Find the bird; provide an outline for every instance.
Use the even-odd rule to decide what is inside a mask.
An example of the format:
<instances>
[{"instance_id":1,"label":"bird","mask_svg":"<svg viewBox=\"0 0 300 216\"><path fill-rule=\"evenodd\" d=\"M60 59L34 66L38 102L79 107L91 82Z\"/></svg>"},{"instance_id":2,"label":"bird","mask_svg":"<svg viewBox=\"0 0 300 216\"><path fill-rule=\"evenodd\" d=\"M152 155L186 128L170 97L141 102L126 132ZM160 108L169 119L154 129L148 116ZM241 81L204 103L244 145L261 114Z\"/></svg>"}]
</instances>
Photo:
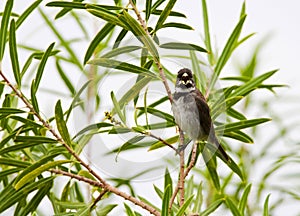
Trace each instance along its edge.
<instances>
[{"instance_id":1,"label":"bird","mask_svg":"<svg viewBox=\"0 0 300 216\"><path fill-rule=\"evenodd\" d=\"M230 158L221 145L218 140L216 136L213 124L210 113L210 109L205 98L196 86L194 81L193 74L191 70L187 68L184 68L178 71L175 87L175 91L172 96L173 98L172 106L172 110L174 117L175 122L182 131L191 139L195 142L206 141L215 147L213 148L216 149L223 160L230 163Z\"/></svg>"}]
</instances>

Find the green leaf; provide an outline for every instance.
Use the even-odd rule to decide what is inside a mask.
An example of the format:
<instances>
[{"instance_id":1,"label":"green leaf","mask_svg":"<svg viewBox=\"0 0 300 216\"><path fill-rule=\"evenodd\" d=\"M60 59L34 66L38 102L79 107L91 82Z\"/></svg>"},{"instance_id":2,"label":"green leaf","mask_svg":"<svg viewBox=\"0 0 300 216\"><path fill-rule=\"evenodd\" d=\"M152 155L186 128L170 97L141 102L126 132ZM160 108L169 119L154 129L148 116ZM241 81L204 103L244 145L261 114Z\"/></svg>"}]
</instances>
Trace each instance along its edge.
<instances>
[{"instance_id":1,"label":"green leaf","mask_svg":"<svg viewBox=\"0 0 300 216\"><path fill-rule=\"evenodd\" d=\"M120 105L117 100L112 90L111 92L111 97L114 107L114 109L117 113L119 117L125 126L126 124L126 118L123 113L121 109L123 109L120 106Z\"/></svg>"},{"instance_id":2,"label":"green leaf","mask_svg":"<svg viewBox=\"0 0 300 216\"><path fill-rule=\"evenodd\" d=\"M36 93L35 88L36 84L35 86L35 80L32 80L31 89L31 102L34 109L36 113L39 113L39 110L38 101L36 97Z\"/></svg>"},{"instance_id":3,"label":"green leaf","mask_svg":"<svg viewBox=\"0 0 300 216\"><path fill-rule=\"evenodd\" d=\"M156 46L152 38L150 37L139 23L125 11L123 11L123 15L119 16L119 19L123 21L127 26L132 33L145 45L155 60L156 58L157 62L159 58L159 54L156 48Z\"/></svg>"},{"instance_id":4,"label":"green leaf","mask_svg":"<svg viewBox=\"0 0 300 216\"><path fill-rule=\"evenodd\" d=\"M208 58L211 66L212 65L214 64L214 56L212 50L210 35L209 23L207 7L206 0L202 0L202 11L203 17L204 33L205 37L204 42L209 53Z\"/></svg>"},{"instance_id":5,"label":"green leaf","mask_svg":"<svg viewBox=\"0 0 300 216\"><path fill-rule=\"evenodd\" d=\"M22 142L39 143L55 143L59 142L55 139L50 138L42 136L16 136L15 140L13 141L18 142Z\"/></svg>"},{"instance_id":6,"label":"green leaf","mask_svg":"<svg viewBox=\"0 0 300 216\"><path fill-rule=\"evenodd\" d=\"M243 85L237 88L232 92L230 96L243 96L250 92L259 86L262 82L270 77L278 71L279 70L274 70L263 74L259 76L254 78L247 82Z\"/></svg>"},{"instance_id":7,"label":"green leaf","mask_svg":"<svg viewBox=\"0 0 300 216\"><path fill-rule=\"evenodd\" d=\"M155 32L160 29L169 15L176 2L176 0L169 0L167 4L164 9L160 15L160 16L155 27Z\"/></svg>"},{"instance_id":8,"label":"green leaf","mask_svg":"<svg viewBox=\"0 0 300 216\"><path fill-rule=\"evenodd\" d=\"M215 130L217 133L221 133L221 132L225 133L233 131L236 131L242 129L256 126L256 125L264 123L269 121L272 119L264 118L257 118L259 119L243 120L238 122L228 123L224 125L217 126L215 129ZM224 127L225 125L225 129Z\"/></svg>"},{"instance_id":9,"label":"green leaf","mask_svg":"<svg viewBox=\"0 0 300 216\"><path fill-rule=\"evenodd\" d=\"M264 203L264 207L263 216L269 216L269 199L271 194L268 194L266 198Z\"/></svg>"},{"instance_id":10,"label":"green leaf","mask_svg":"<svg viewBox=\"0 0 300 216\"><path fill-rule=\"evenodd\" d=\"M172 123L174 123L174 117L171 115L162 111L148 106L147 109L147 113L149 113L155 116L162 118L162 119ZM135 108L142 111L142 113L145 113L145 107L137 107Z\"/></svg>"},{"instance_id":11,"label":"green leaf","mask_svg":"<svg viewBox=\"0 0 300 216\"><path fill-rule=\"evenodd\" d=\"M1 157L0 160L0 164L3 165L12 166L16 167L25 168L29 166L30 165L32 164L28 162L27 162L14 159L10 158Z\"/></svg>"},{"instance_id":12,"label":"green leaf","mask_svg":"<svg viewBox=\"0 0 300 216\"><path fill-rule=\"evenodd\" d=\"M16 173L22 170L22 168L12 168L10 169L6 168L5 170L1 171L0 172L0 178L6 177L11 174Z\"/></svg>"},{"instance_id":13,"label":"green leaf","mask_svg":"<svg viewBox=\"0 0 300 216\"><path fill-rule=\"evenodd\" d=\"M146 137L143 135L137 135L139 136L135 136L127 141L123 144L122 144L120 148L118 148L118 150L116 158L117 158L117 157L121 151L126 151L124 150L132 149L134 145L138 147L140 146L137 143Z\"/></svg>"},{"instance_id":14,"label":"green leaf","mask_svg":"<svg viewBox=\"0 0 300 216\"><path fill-rule=\"evenodd\" d=\"M172 195L171 190L171 185L169 185L165 188L162 201L162 205L161 216L168 216L169 202L171 198Z\"/></svg>"},{"instance_id":15,"label":"green leaf","mask_svg":"<svg viewBox=\"0 0 300 216\"><path fill-rule=\"evenodd\" d=\"M60 65L59 60L57 60L56 63L56 67L59 74L61 78L62 79L69 90L72 96L74 96L76 92L76 91L72 83L66 74L61 66L61 63Z\"/></svg>"},{"instance_id":16,"label":"green leaf","mask_svg":"<svg viewBox=\"0 0 300 216\"><path fill-rule=\"evenodd\" d=\"M86 132L93 130L98 130L104 127L111 127L114 125L109 123L103 122L100 123L92 124L87 126L78 132L72 139L73 140L79 136L85 133Z\"/></svg>"},{"instance_id":17,"label":"green leaf","mask_svg":"<svg viewBox=\"0 0 300 216\"><path fill-rule=\"evenodd\" d=\"M245 143L253 144L252 143L254 142L252 138L246 134L242 132L237 130L238 131L233 131L227 132L222 135L225 137L227 137L241 141Z\"/></svg>"},{"instance_id":18,"label":"green leaf","mask_svg":"<svg viewBox=\"0 0 300 216\"><path fill-rule=\"evenodd\" d=\"M241 178L241 180L244 180L244 177L242 172L239 167L230 156L228 161L220 152L216 145L210 144L211 143L206 143L206 147L211 151L208 153L212 154L210 153L212 152L218 156L229 168ZM212 157L212 155L209 156ZM213 161L212 159L211 161ZM208 158L209 160L209 157Z\"/></svg>"},{"instance_id":19,"label":"green leaf","mask_svg":"<svg viewBox=\"0 0 300 216\"><path fill-rule=\"evenodd\" d=\"M122 97L119 101L120 107L122 108L137 96L140 92L152 79L151 77L145 77L141 79L132 86L131 87ZM114 113L114 111L111 112Z\"/></svg>"},{"instance_id":20,"label":"green leaf","mask_svg":"<svg viewBox=\"0 0 300 216\"><path fill-rule=\"evenodd\" d=\"M148 150L149 151L151 151L159 148L167 146L161 141L156 141L158 142L153 143ZM172 144L177 143L179 139L179 136L177 135L170 138L166 139L165 138L165 142L171 145Z\"/></svg>"},{"instance_id":21,"label":"green leaf","mask_svg":"<svg viewBox=\"0 0 300 216\"><path fill-rule=\"evenodd\" d=\"M75 106L78 101L80 100L80 96L82 93L88 86L90 84L91 80L88 81L84 84L83 85L74 96L74 97L71 103L69 108L66 113L66 122L67 122L70 116L72 109L77 106Z\"/></svg>"},{"instance_id":22,"label":"green leaf","mask_svg":"<svg viewBox=\"0 0 300 216\"><path fill-rule=\"evenodd\" d=\"M86 9L85 5L86 5L85 3L75 2L58 1L54 1L47 3L46 6L53 7L62 7L72 9Z\"/></svg>"},{"instance_id":23,"label":"green leaf","mask_svg":"<svg viewBox=\"0 0 300 216\"><path fill-rule=\"evenodd\" d=\"M191 195L184 203L180 208L177 213L176 216L184 216L185 214L185 212L188 208L193 200L194 196L195 195Z\"/></svg>"},{"instance_id":24,"label":"green leaf","mask_svg":"<svg viewBox=\"0 0 300 216\"><path fill-rule=\"evenodd\" d=\"M36 78L35 79L35 83L34 92L37 92L37 90L39 86L44 70L46 63L49 57L50 55L51 57L51 53L55 43L52 43L47 49L43 55L43 56L37 70Z\"/></svg>"},{"instance_id":25,"label":"green leaf","mask_svg":"<svg viewBox=\"0 0 300 216\"><path fill-rule=\"evenodd\" d=\"M215 201L207 208L205 208L207 209L199 214L199 215L203 216L207 216L214 212L224 201L223 199L219 199Z\"/></svg>"},{"instance_id":26,"label":"green leaf","mask_svg":"<svg viewBox=\"0 0 300 216\"><path fill-rule=\"evenodd\" d=\"M161 28L166 28L171 27L183 29L190 30L195 30L190 26L182 23L170 22L171 23L167 23L163 24Z\"/></svg>"},{"instance_id":27,"label":"green leaf","mask_svg":"<svg viewBox=\"0 0 300 216\"><path fill-rule=\"evenodd\" d=\"M220 57L217 62L215 69L215 70L212 77L210 86L213 87L219 76L222 70L229 58L238 39L240 35L246 16L242 17L236 26L229 38L222 52Z\"/></svg>"},{"instance_id":28,"label":"green leaf","mask_svg":"<svg viewBox=\"0 0 300 216\"><path fill-rule=\"evenodd\" d=\"M229 197L226 197L225 200L225 202L228 208L230 209L233 216L241 216L241 214L237 207L238 206L234 203L233 202Z\"/></svg>"},{"instance_id":29,"label":"green leaf","mask_svg":"<svg viewBox=\"0 0 300 216\"><path fill-rule=\"evenodd\" d=\"M214 156L209 152L207 148L204 147L203 152L202 150L202 155L207 167L212 180L215 187L219 192L220 188L220 182L219 177L216 170L216 164L214 159L213 158Z\"/></svg>"},{"instance_id":30,"label":"green leaf","mask_svg":"<svg viewBox=\"0 0 300 216\"><path fill-rule=\"evenodd\" d=\"M15 189L18 190L26 184L30 182L34 181L35 178L45 171L49 170L49 169L66 163L70 163L72 161L68 160L60 160L56 161L50 162L49 163L42 165L34 170L30 172L23 176L20 180L15 183Z\"/></svg>"},{"instance_id":31,"label":"green leaf","mask_svg":"<svg viewBox=\"0 0 300 216\"><path fill-rule=\"evenodd\" d=\"M146 14L145 12L146 16L145 14L145 20L148 21L151 13L152 1L153 0L146 0Z\"/></svg>"},{"instance_id":32,"label":"green leaf","mask_svg":"<svg viewBox=\"0 0 300 216\"><path fill-rule=\"evenodd\" d=\"M193 50L201 52L206 52L208 51L203 48L197 45L188 43L174 42L168 42L170 43L165 43L160 45L160 48L170 49L183 50Z\"/></svg>"},{"instance_id":33,"label":"green leaf","mask_svg":"<svg viewBox=\"0 0 300 216\"><path fill-rule=\"evenodd\" d=\"M251 184L248 184L244 190L244 191L240 200L238 208L242 215L244 215L245 209L247 204L248 198L251 188Z\"/></svg>"},{"instance_id":34,"label":"green leaf","mask_svg":"<svg viewBox=\"0 0 300 216\"><path fill-rule=\"evenodd\" d=\"M157 0L153 5L151 8L151 11L153 11L157 9L165 0Z\"/></svg>"},{"instance_id":35,"label":"green leaf","mask_svg":"<svg viewBox=\"0 0 300 216\"><path fill-rule=\"evenodd\" d=\"M126 215L129 216L136 216L133 210L125 203L124 202L124 206L126 211Z\"/></svg>"},{"instance_id":36,"label":"green leaf","mask_svg":"<svg viewBox=\"0 0 300 216\"><path fill-rule=\"evenodd\" d=\"M201 70L200 65L198 59L194 50L190 50L190 55L192 66L192 71L194 72L196 79L195 78L196 85L200 91L204 93L206 90L207 77L206 76L203 70Z\"/></svg>"},{"instance_id":37,"label":"green leaf","mask_svg":"<svg viewBox=\"0 0 300 216\"><path fill-rule=\"evenodd\" d=\"M96 209L97 215L98 216L107 216L109 212L110 213L117 205L118 207L118 204L109 204L107 205L106 205L103 207L99 209Z\"/></svg>"},{"instance_id":38,"label":"green leaf","mask_svg":"<svg viewBox=\"0 0 300 216\"><path fill-rule=\"evenodd\" d=\"M124 29L123 28L117 37L114 43L113 48L113 49L118 48L121 42L124 38L128 32L128 30Z\"/></svg>"},{"instance_id":39,"label":"green leaf","mask_svg":"<svg viewBox=\"0 0 300 216\"><path fill-rule=\"evenodd\" d=\"M8 30L9 20L11 13L13 5L14 0L7 0L6 3L2 17L1 23L0 34L0 62L2 61L4 54L5 49L5 45L7 37Z\"/></svg>"},{"instance_id":40,"label":"green leaf","mask_svg":"<svg viewBox=\"0 0 300 216\"><path fill-rule=\"evenodd\" d=\"M0 203L0 212L2 212L21 200L26 198L29 193L35 190L46 187L50 182L53 182L54 178L55 177L46 177L48 178L43 178L35 182L30 183L26 186L17 191L12 186L8 186L9 190L4 194L1 193L0 198L1 202ZM9 197L9 199L6 198Z\"/></svg>"},{"instance_id":41,"label":"green leaf","mask_svg":"<svg viewBox=\"0 0 300 216\"><path fill-rule=\"evenodd\" d=\"M150 71L144 68L131 64L124 62L119 61L107 58L96 58L98 59L91 60L87 63L90 64L96 65L104 67L117 69L134 73L149 77L156 78L157 78L157 75Z\"/></svg>"},{"instance_id":42,"label":"green leaf","mask_svg":"<svg viewBox=\"0 0 300 216\"><path fill-rule=\"evenodd\" d=\"M32 212L37 209L37 208L41 202L49 193L52 187L53 183L51 181L46 184L40 189L37 192L30 200L26 206L25 205L20 214L19 212L19 215L21 216L25 216L30 215L30 212Z\"/></svg>"},{"instance_id":43,"label":"green leaf","mask_svg":"<svg viewBox=\"0 0 300 216\"><path fill-rule=\"evenodd\" d=\"M6 148L2 148L0 151L0 155L1 155L11 152L26 149L24 148L29 148L40 144L42 143L38 143L34 142L36 143L24 143L11 146L10 146Z\"/></svg>"},{"instance_id":44,"label":"green leaf","mask_svg":"<svg viewBox=\"0 0 300 216\"><path fill-rule=\"evenodd\" d=\"M165 190L169 185L170 189L170 193L173 194L173 191L172 178L171 178L169 170L166 168L165 172L164 181L164 186Z\"/></svg>"},{"instance_id":45,"label":"green leaf","mask_svg":"<svg viewBox=\"0 0 300 216\"><path fill-rule=\"evenodd\" d=\"M117 48L110 51L111 52L105 53L105 54L100 57L102 58L109 58L114 57L121 54L128 53L138 50L142 48L141 46L125 46L123 47Z\"/></svg>"},{"instance_id":46,"label":"green leaf","mask_svg":"<svg viewBox=\"0 0 300 216\"><path fill-rule=\"evenodd\" d=\"M61 101L59 99L55 107L55 118L57 127L59 132L63 139L69 147L70 146L72 145L70 137L66 123L64 119L64 117L61 105Z\"/></svg>"},{"instance_id":47,"label":"green leaf","mask_svg":"<svg viewBox=\"0 0 300 216\"><path fill-rule=\"evenodd\" d=\"M197 192L197 193L196 197L194 201L194 205L193 212L200 212L202 203L203 203L203 196L202 189L203 191L202 181L198 187Z\"/></svg>"},{"instance_id":48,"label":"green leaf","mask_svg":"<svg viewBox=\"0 0 300 216\"><path fill-rule=\"evenodd\" d=\"M43 0L38 0L34 2L18 17L18 18L16 22L16 28L17 30L26 19L39 5L42 1Z\"/></svg>"},{"instance_id":49,"label":"green leaf","mask_svg":"<svg viewBox=\"0 0 300 216\"><path fill-rule=\"evenodd\" d=\"M15 35L16 28L14 19L12 19L10 26L9 37L10 59L11 57L12 68L14 75L15 80L19 88L20 86L21 88L21 82L20 69L18 57L17 51L16 34Z\"/></svg>"},{"instance_id":50,"label":"green leaf","mask_svg":"<svg viewBox=\"0 0 300 216\"><path fill-rule=\"evenodd\" d=\"M92 5L88 4L86 5L87 11L96 16L104 20L113 25L116 25L121 27L124 29L128 30L127 24L126 26L123 22L122 23L118 17L119 15L108 10L102 7L96 7Z\"/></svg>"},{"instance_id":51,"label":"green leaf","mask_svg":"<svg viewBox=\"0 0 300 216\"><path fill-rule=\"evenodd\" d=\"M246 117L241 113L231 107L232 108L227 109L227 111L226 111L228 115L238 120L246 120Z\"/></svg>"},{"instance_id":52,"label":"green leaf","mask_svg":"<svg viewBox=\"0 0 300 216\"><path fill-rule=\"evenodd\" d=\"M89 59L90 59L94 52L97 47L100 43L111 31L115 26L114 24L108 23L97 33L97 34L93 39L90 44L86 52L84 59L84 64L86 64Z\"/></svg>"},{"instance_id":53,"label":"green leaf","mask_svg":"<svg viewBox=\"0 0 300 216\"><path fill-rule=\"evenodd\" d=\"M3 107L5 108L0 108L0 114L7 115L14 114L25 113L25 111L15 108L9 108Z\"/></svg>"},{"instance_id":54,"label":"green leaf","mask_svg":"<svg viewBox=\"0 0 300 216\"><path fill-rule=\"evenodd\" d=\"M171 11L169 15L169 16L173 16L178 17L186 18L185 14L179 12L173 11ZM161 15L163 11L161 10L154 10L150 12L152 13L150 14L157 15Z\"/></svg>"}]
</instances>

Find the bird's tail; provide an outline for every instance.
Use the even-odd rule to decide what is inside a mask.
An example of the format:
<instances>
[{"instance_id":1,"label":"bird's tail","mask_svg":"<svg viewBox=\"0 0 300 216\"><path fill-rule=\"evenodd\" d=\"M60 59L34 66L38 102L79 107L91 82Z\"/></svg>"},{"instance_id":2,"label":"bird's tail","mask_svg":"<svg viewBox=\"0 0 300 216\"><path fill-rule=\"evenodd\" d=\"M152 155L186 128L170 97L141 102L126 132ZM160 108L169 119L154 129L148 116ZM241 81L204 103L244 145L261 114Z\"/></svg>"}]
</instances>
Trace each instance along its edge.
<instances>
[{"instance_id":1,"label":"bird's tail","mask_svg":"<svg viewBox=\"0 0 300 216\"><path fill-rule=\"evenodd\" d=\"M213 145L210 149L215 151L216 154L219 155L222 160L227 162L227 163L231 161L231 159L219 142L215 134L215 133L214 129L213 131L210 131L210 136L209 134L208 141L210 145Z\"/></svg>"}]
</instances>

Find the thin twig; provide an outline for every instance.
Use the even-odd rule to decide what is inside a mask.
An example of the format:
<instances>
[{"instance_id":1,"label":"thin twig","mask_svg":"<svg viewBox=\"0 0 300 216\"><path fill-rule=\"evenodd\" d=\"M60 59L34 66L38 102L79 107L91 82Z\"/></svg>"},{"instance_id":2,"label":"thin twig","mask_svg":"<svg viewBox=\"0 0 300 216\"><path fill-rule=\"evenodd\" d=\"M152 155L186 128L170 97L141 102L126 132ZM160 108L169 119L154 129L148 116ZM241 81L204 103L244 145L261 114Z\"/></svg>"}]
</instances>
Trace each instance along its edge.
<instances>
[{"instance_id":1,"label":"thin twig","mask_svg":"<svg viewBox=\"0 0 300 216\"><path fill-rule=\"evenodd\" d=\"M91 207L91 209L95 207L96 205L108 191L107 189L103 189L100 194L94 201Z\"/></svg>"},{"instance_id":2,"label":"thin twig","mask_svg":"<svg viewBox=\"0 0 300 216\"><path fill-rule=\"evenodd\" d=\"M0 70L0 75L4 80L6 83L15 93L24 103L33 115L37 117L39 121L43 124L43 126L49 130L51 134L55 137L58 142L62 144L73 157L84 167L88 170L90 174L91 174L100 181L99 183L99 187L105 188L107 190L130 201L135 204L145 209L154 215L159 216L160 214L157 210L143 202L129 195L110 185L103 179L86 163L74 152L60 136L56 132L47 121L42 118L39 113L37 113L33 106L30 103L25 97L22 92L18 90L15 86L12 85L3 73L1 69ZM67 176L80 180L84 179L82 178L78 179L75 175L71 174Z\"/></svg>"},{"instance_id":3,"label":"thin twig","mask_svg":"<svg viewBox=\"0 0 300 216\"><path fill-rule=\"evenodd\" d=\"M197 153L197 148L198 146L196 141L193 145L192 156L189 164L187 168L184 173L184 180L187 177L191 169L194 167L196 159ZM171 210L172 206L177 195L179 191L180 186L179 182L173 192L173 193L169 203L169 211Z\"/></svg>"},{"instance_id":4,"label":"thin twig","mask_svg":"<svg viewBox=\"0 0 300 216\"><path fill-rule=\"evenodd\" d=\"M144 134L156 139L160 141L164 144L171 148L172 149L177 153L179 154L179 150L170 144L166 142L166 141L159 137L155 135L150 132L146 132L148 133L144 133Z\"/></svg>"},{"instance_id":5,"label":"thin twig","mask_svg":"<svg viewBox=\"0 0 300 216\"><path fill-rule=\"evenodd\" d=\"M184 177L185 168L184 153L185 149L183 148L180 152L179 157L180 155L180 167L179 180L178 184L179 192L180 196L179 205L182 206L184 202L184 189L185 175ZM184 137L183 132L180 128L179 132L180 136L180 150L184 145Z\"/></svg>"},{"instance_id":6,"label":"thin twig","mask_svg":"<svg viewBox=\"0 0 300 216\"><path fill-rule=\"evenodd\" d=\"M165 74L163 70L163 68L159 60L154 55L154 61L158 69L160 76L165 87L166 91L168 95L168 97L172 105L173 100L172 98L172 94L166 78ZM147 34L151 37L151 35L148 31L148 29L146 25L146 23L142 18L140 14L140 13L135 5L132 1L133 0L129 0L130 4L132 7L138 19L138 20Z\"/></svg>"},{"instance_id":7,"label":"thin twig","mask_svg":"<svg viewBox=\"0 0 300 216\"><path fill-rule=\"evenodd\" d=\"M104 188L104 185L101 183L97 181L87 178L86 177L75 174L68 172L57 169L52 169L48 170L52 173L54 173L60 175L67 176L71 178L76 179L80 181L84 182L90 185L102 188Z\"/></svg>"}]
</instances>

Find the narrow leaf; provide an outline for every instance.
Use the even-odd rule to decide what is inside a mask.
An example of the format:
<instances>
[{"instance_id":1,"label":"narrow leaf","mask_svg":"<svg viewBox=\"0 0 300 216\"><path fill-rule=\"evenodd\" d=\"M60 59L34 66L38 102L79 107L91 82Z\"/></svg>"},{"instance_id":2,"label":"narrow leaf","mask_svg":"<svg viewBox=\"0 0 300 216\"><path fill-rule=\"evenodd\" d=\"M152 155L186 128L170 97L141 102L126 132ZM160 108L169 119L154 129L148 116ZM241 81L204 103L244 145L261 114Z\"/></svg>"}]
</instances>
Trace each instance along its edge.
<instances>
[{"instance_id":1,"label":"narrow leaf","mask_svg":"<svg viewBox=\"0 0 300 216\"><path fill-rule=\"evenodd\" d=\"M211 41L210 36L210 32L209 23L208 14L206 0L202 0L202 9L203 19L204 31L205 37L204 41L207 49L209 53L208 58L211 65L215 64L214 63L214 57L212 51Z\"/></svg>"},{"instance_id":2,"label":"narrow leaf","mask_svg":"<svg viewBox=\"0 0 300 216\"><path fill-rule=\"evenodd\" d=\"M46 63L48 59L51 54L51 52L54 46L54 43L52 43L47 49L43 55L43 56L37 70L37 72L35 80L35 86L34 90L36 93L39 86L44 70Z\"/></svg>"},{"instance_id":3,"label":"narrow leaf","mask_svg":"<svg viewBox=\"0 0 300 216\"><path fill-rule=\"evenodd\" d=\"M225 137L227 137L241 141L245 143L253 144L253 142L254 142L252 138L246 134L240 131L230 131L232 132L227 132L222 135Z\"/></svg>"},{"instance_id":4,"label":"narrow leaf","mask_svg":"<svg viewBox=\"0 0 300 216\"><path fill-rule=\"evenodd\" d=\"M9 20L11 13L13 5L14 0L7 0L6 3L2 17L1 23L0 34L0 62L2 61L4 54L5 49L5 45L7 37L8 30Z\"/></svg>"},{"instance_id":5,"label":"narrow leaf","mask_svg":"<svg viewBox=\"0 0 300 216\"><path fill-rule=\"evenodd\" d=\"M18 18L16 22L16 28L17 30L26 19L39 5L42 1L43 0L38 0L34 2L18 17Z\"/></svg>"},{"instance_id":6,"label":"narrow leaf","mask_svg":"<svg viewBox=\"0 0 300 216\"><path fill-rule=\"evenodd\" d=\"M99 209L97 207L96 212L97 212L97 216L105 216L109 215L110 212L117 206L119 205L116 204L110 204L106 205L103 207Z\"/></svg>"},{"instance_id":7,"label":"narrow leaf","mask_svg":"<svg viewBox=\"0 0 300 216\"><path fill-rule=\"evenodd\" d=\"M133 210L125 203L124 202L124 206L126 211L126 215L129 216L136 216Z\"/></svg>"},{"instance_id":8,"label":"narrow leaf","mask_svg":"<svg viewBox=\"0 0 300 216\"><path fill-rule=\"evenodd\" d=\"M146 16L145 17L146 21L148 21L151 13L152 1L153 0L146 0Z\"/></svg>"},{"instance_id":9,"label":"narrow leaf","mask_svg":"<svg viewBox=\"0 0 300 216\"><path fill-rule=\"evenodd\" d=\"M63 139L66 143L66 144L70 146L72 145L70 137L66 123L64 119L64 117L61 105L61 101L59 99L55 107L55 118L57 127L59 132Z\"/></svg>"},{"instance_id":10,"label":"narrow leaf","mask_svg":"<svg viewBox=\"0 0 300 216\"><path fill-rule=\"evenodd\" d=\"M169 0L166 6L160 15L160 16L155 27L155 32L160 29L169 15L176 2L176 0Z\"/></svg>"},{"instance_id":11,"label":"narrow leaf","mask_svg":"<svg viewBox=\"0 0 300 216\"><path fill-rule=\"evenodd\" d=\"M223 131L225 133L242 129L250 127L253 127L259 124L261 124L269 121L272 119L264 118L258 118L260 119L243 120L238 122L228 123L224 125L217 126L215 129L216 129L216 132L221 133ZM225 129L224 127L225 125Z\"/></svg>"},{"instance_id":12,"label":"narrow leaf","mask_svg":"<svg viewBox=\"0 0 300 216\"><path fill-rule=\"evenodd\" d=\"M263 74L259 76L254 78L247 82L243 85L235 89L231 94L231 96L243 96L252 90L258 87L262 82L270 77L278 71L279 70L274 70Z\"/></svg>"},{"instance_id":13,"label":"narrow leaf","mask_svg":"<svg viewBox=\"0 0 300 216\"><path fill-rule=\"evenodd\" d=\"M182 23L170 22L171 23L167 23L163 24L161 28L166 28L170 27L183 29L190 30L195 30L190 26Z\"/></svg>"},{"instance_id":14,"label":"narrow leaf","mask_svg":"<svg viewBox=\"0 0 300 216\"><path fill-rule=\"evenodd\" d=\"M251 188L251 184L248 184L244 190L244 191L240 200L238 208L242 215L244 215L245 209L247 204L248 198Z\"/></svg>"},{"instance_id":15,"label":"narrow leaf","mask_svg":"<svg viewBox=\"0 0 300 216\"><path fill-rule=\"evenodd\" d=\"M0 108L0 114L6 115L13 114L25 113L25 111L15 108L10 108L2 107L4 108Z\"/></svg>"},{"instance_id":16,"label":"narrow leaf","mask_svg":"<svg viewBox=\"0 0 300 216\"><path fill-rule=\"evenodd\" d=\"M241 214L237 207L235 203L233 203L233 201L228 197L226 197L225 202L228 208L230 209L233 216L241 216Z\"/></svg>"},{"instance_id":17,"label":"narrow leaf","mask_svg":"<svg viewBox=\"0 0 300 216\"><path fill-rule=\"evenodd\" d=\"M19 88L20 86L21 88L21 79L19 62L18 57L17 51L16 34L15 35L16 28L14 19L13 18L10 25L9 38L9 47L10 55L12 66L12 68L14 75L15 80Z\"/></svg>"},{"instance_id":18,"label":"narrow leaf","mask_svg":"<svg viewBox=\"0 0 300 216\"><path fill-rule=\"evenodd\" d=\"M104 67L117 69L134 73L140 74L144 76L152 77L153 78L157 78L157 75L148 70L144 68L139 67L135 65L124 62L119 61L107 58L96 58L98 59L91 60L87 63L90 64L96 65Z\"/></svg>"},{"instance_id":19,"label":"narrow leaf","mask_svg":"<svg viewBox=\"0 0 300 216\"><path fill-rule=\"evenodd\" d=\"M177 213L176 216L184 216L185 214L185 212L191 204L192 200L193 202L194 196L195 195L191 195L184 203L180 208Z\"/></svg>"},{"instance_id":20,"label":"narrow leaf","mask_svg":"<svg viewBox=\"0 0 300 216\"><path fill-rule=\"evenodd\" d=\"M32 80L31 89L31 102L33 107L35 111L35 112L39 113L39 110L38 101L36 97L36 93L35 89L36 85L35 84L35 80Z\"/></svg>"},{"instance_id":21,"label":"narrow leaf","mask_svg":"<svg viewBox=\"0 0 300 216\"><path fill-rule=\"evenodd\" d=\"M171 186L169 185L165 188L162 201L162 207L161 216L168 216L169 202L172 195L171 192Z\"/></svg>"},{"instance_id":22,"label":"narrow leaf","mask_svg":"<svg viewBox=\"0 0 300 216\"><path fill-rule=\"evenodd\" d=\"M30 136L26 135L28 136L16 136L15 140L13 141L18 142L23 142L40 143L57 143L57 140L50 138L42 136Z\"/></svg>"},{"instance_id":23,"label":"narrow leaf","mask_svg":"<svg viewBox=\"0 0 300 216\"><path fill-rule=\"evenodd\" d=\"M111 97L114 107L114 109L117 113L119 117L123 123L125 126L126 124L126 120L125 116L124 116L119 103L118 102L112 90L111 92Z\"/></svg>"},{"instance_id":24,"label":"narrow leaf","mask_svg":"<svg viewBox=\"0 0 300 216\"><path fill-rule=\"evenodd\" d=\"M207 148L204 147L203 152L202 150L202 155L207 167L212 180L215 187L219 192L220 188L220 182L219 177L216 170L216 165L215 160L211 159L213 158L213 155L209 152Z\"/></svg>"},{"instance_id":25,"label":"narrow leaf","mask_svg":"<svg viewBox=\"0 0 300 216\"><path fill-rule=\"evenodd\" d=\"M84 64L86 64L89 59L90 59L94 52L97 47L100 43L109 33L115 26L114 24L108 23L97 33L97 34L93 39L90 44L86 52L84 59Z\"/></svg>"},{"instance_id":26,"label":"narrow leaf","mask_svg":"<svg viewBox=\"0 0 300 216\"><path fill-rule=\"evenodd\" d=\"M245 17L242 17L236 26L229 38L222 52L220 57L217 62L214 73L212 77L211 84L210 83L211 88L213 87L219 76L223 68L228 60L239 37L245 20L247 16L243 16Z\"/></svg>"},{"instance_id":27,"label":"narrow leaf","mask_svg":"<svg viewBox=\"0 0 300 216\"><path fill-rule=\"evenodd\" d=\"M12 166L16 167L25 168L30 165L32 164L28 162L27 162L14 159L10 158L1 157L0 160L0 164L3 165Z\"/></svg>"},{"instance_id":28,"label":"narrow leaf","mask_svg":"<svg viewBox=\"0 0 300 216\"><path fill-rule=\"evenodd\" d=\"M119 55L126 53L128 53L138 50L142 48L141 46L125 46L123 47L114 49L109 52L108 52L101 56L103 58L109 58Z\"/></svg>"},{"instance_id":29,"label":"narrow leaf","mask_svg":"<svg viewBox=\"0 0 300 216\"><path fill-rule=\"evenodd\" d=\"M269 216L269 199L271 194L268 194L268 195L265 200L264 205L264 207L263 216Z\"/></svg>"},{"instance_id":30,"label":"narrow leaf","mask_svg":"<svg viewBox=\"0 0 300 216\"><path fill-rule=\"evenodd\" d=\"M219 199L215 201L207 208L205 208L207 209L199 214L199 215L203 216L207 216L214 212L224 201L223 199Z\"/></svg>"},{"instance_id":31,"label":"narrow leaf","mask_svg":"<svg viewBox=\"0 0 300 216\"><path fill-rule=\"evenodd\" d=\"M49 169L65 163L69 163L71 161L69 160L57 160L59 161L54 161L43 165L37 168L31 172L28 173L19 180L14 186L16 190L18 190L26 184L30 182L34 181L35 178L43 172L49 170Z\"/></svg>"},{"instance_id":32,"label":"narrow leaf","mask_svg":"<svg viewBox=\"0 0 300 216\"><path fill-rule=\"evenodd\" d=\"M188 43L174 42L168 42L170 43L161 44L160 47L162 48L169 49L186 50L193 50L201 52L207 52L207 50L197 45Z\"/></svg>"}]
</instances>

